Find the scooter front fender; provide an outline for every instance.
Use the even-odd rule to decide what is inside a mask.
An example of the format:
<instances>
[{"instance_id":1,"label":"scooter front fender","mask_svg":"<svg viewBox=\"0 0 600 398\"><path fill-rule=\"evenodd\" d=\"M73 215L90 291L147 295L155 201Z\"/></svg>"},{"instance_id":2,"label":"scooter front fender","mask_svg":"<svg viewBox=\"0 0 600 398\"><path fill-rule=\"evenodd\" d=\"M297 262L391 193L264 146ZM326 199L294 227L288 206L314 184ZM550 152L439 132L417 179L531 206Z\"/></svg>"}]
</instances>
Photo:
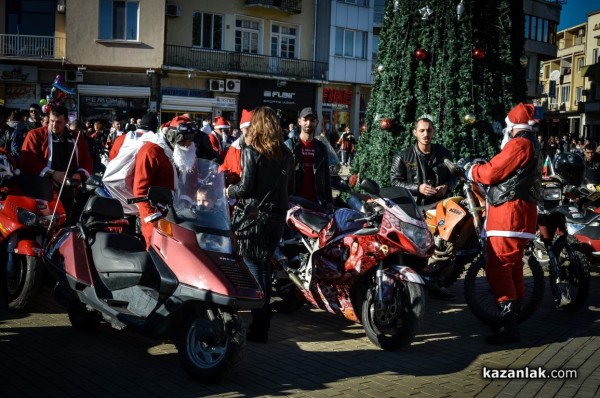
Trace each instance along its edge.
<instances>
[{"instance_id":1,"label":"scooter front fender","mask_svg":"<svg viewBox=\"0 0 600 398\"><path fill-rule=\"evenodd\" d=\"M385 274L389 277L398 280L402 281L415 283L424 285L426 283L421 276L415 271L411 268L407 266L399 265L395 265L388 268L384 269Z\"/></svg>"},{"instance_id":2,"label":"scooter front fender","mask_svg":"<svg viewBox=\"0 0 600 398\"><path fill-rule=\"evenodd\" d=\"M13 253L24 255L36 257L42 257L42 247L40 243L34 240L25 239L23 240L19 240L15 249Z\"/></svg>"}]
</instances>

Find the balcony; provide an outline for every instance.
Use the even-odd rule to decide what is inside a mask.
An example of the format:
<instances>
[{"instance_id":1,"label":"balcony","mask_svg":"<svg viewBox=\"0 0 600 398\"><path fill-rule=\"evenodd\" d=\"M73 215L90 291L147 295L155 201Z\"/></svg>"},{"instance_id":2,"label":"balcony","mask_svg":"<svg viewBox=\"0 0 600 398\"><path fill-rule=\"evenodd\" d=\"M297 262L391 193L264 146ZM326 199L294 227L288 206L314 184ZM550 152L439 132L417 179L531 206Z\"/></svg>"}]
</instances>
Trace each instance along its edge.
<instances>
[{"instance_id":1,"label":"balcony","mask_svg":"<svg viewBox=\"0 0 600 398\"><path fill-rule=\"evenodd\" d=\"M66 42L65 38L56 37L23 35L0 34L0 57L30 58L49 59L62 59L65 55L65 46Z\"/></svg>"},{"instance_id":2,"label":"balcony","mask_svg":"<svg viewBox=\"0 0 600 398\"><path fill-rule=\"evenodd\" d=\"M327 72L327 63L252 54L222 51L172 45L166 45L164 66L178 67L213 72L224 72L251 73L260 75L317 80L324 80Z\"/></svg>"},{"instance_id":3,"label":"balcony","mask_svg":"<svg viewBox=\"0 0 600 398\"><path fill-rule=\"evenodd\" d=\"M245 5L248 7L262 7L274 9L282 11L291 14L300 14L302 11L302 0L245 0Z\"/></svg>"}]
</instances>

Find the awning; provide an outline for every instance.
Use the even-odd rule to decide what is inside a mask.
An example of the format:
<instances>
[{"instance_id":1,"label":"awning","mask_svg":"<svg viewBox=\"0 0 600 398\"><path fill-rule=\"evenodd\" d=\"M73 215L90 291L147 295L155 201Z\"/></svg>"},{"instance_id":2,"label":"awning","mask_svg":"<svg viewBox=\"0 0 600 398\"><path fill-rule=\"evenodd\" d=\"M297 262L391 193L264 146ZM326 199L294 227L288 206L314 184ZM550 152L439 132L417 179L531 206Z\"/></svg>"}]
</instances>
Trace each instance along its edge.
<instances>
[{"instance_id":1,"label":"awning","mask_svg":"<svg viewBox=\"0 0 600 398\"><path fill-rule=\"evenodd\" d=\"M590 65L582 67L582 76L587 77L591 80L594 81L600 81L600 63Z\"/></svg>"},{"instance_id":2,"label":"awning","mask_svg":"<svg viewBox=\"0 0 600 398\"><path fill-rule=\"evenodd\" d=\"M77 86L77 91L79 95L86 95L107 96L118 97L141 98L145 98L150 96L150 87L115 86L86 85L81 84Z\"/></svg>"},{"instance_id":3,"label":"awning","mask_svg":"<svg viewBox=\"0 0 600 398\"><path fill-rule=\"evenodd\" d=\"M213 106L217 105L216 99L212 98L185 97L181 96L177 96L163 95L161 104L160 106L161 110L174 110L196 112L212 112Z\"/></svg>"}]
</instances>

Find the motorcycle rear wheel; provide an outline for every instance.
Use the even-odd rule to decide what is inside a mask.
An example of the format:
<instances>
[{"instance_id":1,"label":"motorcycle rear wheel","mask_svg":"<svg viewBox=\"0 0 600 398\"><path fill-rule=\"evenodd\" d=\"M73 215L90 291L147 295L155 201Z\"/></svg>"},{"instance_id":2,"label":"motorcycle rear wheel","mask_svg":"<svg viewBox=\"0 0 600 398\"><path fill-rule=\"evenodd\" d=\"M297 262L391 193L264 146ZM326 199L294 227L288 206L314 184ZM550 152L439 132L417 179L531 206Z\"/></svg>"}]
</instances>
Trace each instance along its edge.
<instances>
[{"instance_id":1,"label":"motorcycle rear wheel","mask_svg":"<svg viewBox=\"0 0 600 398\"><path fill-rule=\"evenodd\" d=\"M189 316L182 324L175 342L178 352L179 359L186 372L193 378L200 381L208 382L220 378L242 359L246 341L246 333L243 321L238 314L220 311L217 319L211 321L203 316Z\"/></svg>"},{"instance_id":2,"label":"motorcycle rear wheel","mask_svg":"<svg viewBox=\"0 0 600 398\"><path fill-rule=\"evenodd\" d=\"M40 257L29 256L13 253L14 263L14 271L11 276L6 273L6 267L4 270L6 278L6 292L8 307L15 310L24 310L33 300L40 289L42 284L43 274L43 268Z\"/></svg>"},{"instance_id":3,"label":"motorcycle rear wheel","mask_svg":"<svg viewBox=\"0 0 600 398\"><path fill-rule=\"evenodd\" d=\"M361 308L361 319L366 335L373 344L385 350L396 350L408 345L413 341L423 316L425 308L425 297L423 287L419 284L402 281L395 281L392 299L386 303L386 308L381 308L378 302L376 286L371 287L367 292Z\"/></svg>"},{"instance_id":4,"label":"motorcycle rear wheel","mask_svg":"<svg viewBox=\"0 0 600 398\"><path fill-rule=\"evenodd\" d=\"M590 278L589 267L589 261L583 250L582 245L578 243L576 239L571 236L559 236L554 243L555 254L559 264L559 271L558 280L554 279L550 274L549 281L556 308L571 313L578 311L585 304L589 291Z\"/></svg>"},{"instance_id":5,"label":"motorcycle rear wheel","mask_svg":"<svg viewBox=\"0 0 600 398\"><path fill-rule=\"evenodd\" d=\"M500 316L498 308L486 278L485 265L484 256L480 254L473 262L466 273L464 281L464 292L466 303L473 314L481 321L485 324L495 328L499 326L500 322ZM539 306L542 300L544 291L544 273L542 268L533 255L530 255L524 263L523 271L525 282L526 296L522 303L518 314L517 321L522 323L533 315Z\"/></svg>"}]
</instances>

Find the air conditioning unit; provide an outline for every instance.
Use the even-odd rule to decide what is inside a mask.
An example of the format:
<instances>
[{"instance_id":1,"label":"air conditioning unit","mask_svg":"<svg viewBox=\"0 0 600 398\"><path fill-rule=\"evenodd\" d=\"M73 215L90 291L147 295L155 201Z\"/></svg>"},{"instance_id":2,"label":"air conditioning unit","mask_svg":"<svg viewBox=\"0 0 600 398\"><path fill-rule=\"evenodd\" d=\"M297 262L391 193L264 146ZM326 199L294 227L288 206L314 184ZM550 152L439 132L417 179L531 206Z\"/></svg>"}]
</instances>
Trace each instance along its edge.
<instances>
[{"instance_id":1,"label":"air conditioning unit","mask_svg":"<svg viewBox=\"0 0 600 398\"><path fill-rule=\"evenodd\" d=\"M209 79L209 91L216 91L221 92L225 91L225 84L224 80L213 79Z\"/></svg>"},{"instance_id":2,"label":"air conditioning unit","mask_svg":"<svg viewBox=\"0 0 600 398\"><path fill-rule=\"evenodd\" d=\"M83 71L75 70L69 70L65 72L65 81L70 82L75 82L80 83L84 81L84 75Z\"/></svg>"},{"instance_id":3,"label":"air conditioning unit","mask_svg":"<svg viewBox=\"0 0 600 398\"><path fill-rule=\"evenodd\" d=\"M239 79L226 79L225 88L227 92L234 92L239 93L241 88L241 83Z\"/></svg>"},{"instance_id":4,"label":"air conditioning unit","mask_svg":"<svg viewBox=\"0 0 600 398\"><path fill-rule=\"evenodd\" d=\"M181 10L180 6L173 4L167 4L166 7L166 16L175 17L177 17L181 16Z\"/></svg>"}]
</instances>

